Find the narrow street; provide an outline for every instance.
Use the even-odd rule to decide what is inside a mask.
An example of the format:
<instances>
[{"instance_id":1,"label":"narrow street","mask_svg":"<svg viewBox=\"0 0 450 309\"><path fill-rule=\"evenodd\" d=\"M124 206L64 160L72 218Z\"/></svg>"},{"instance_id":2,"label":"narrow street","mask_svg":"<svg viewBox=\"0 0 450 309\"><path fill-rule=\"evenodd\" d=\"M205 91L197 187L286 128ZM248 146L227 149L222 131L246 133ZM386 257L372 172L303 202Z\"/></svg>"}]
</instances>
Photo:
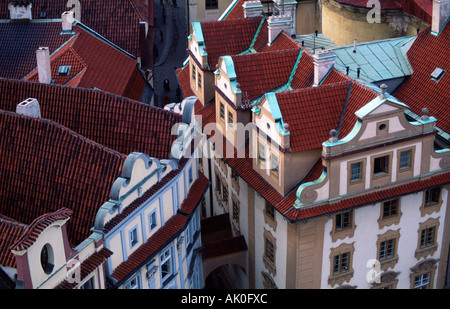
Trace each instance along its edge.
<instances>
[{"instance_id":1,"label":"narrow street","mask_svg":"<svg viewBox=\"0 0 450 309\"><path fill-rule=\"evenodd\" d=\"M155 45L157 49L154 70L155 106L162 107L166 104L178 101L175 90L178 83L176 75L175 69L181 67L187 56L186 47L187 49L187 35L186 2L180 0L176 1L177 5L175 8L171 0L155 0L154 7L156 28ZM163 83L166 78L169 80L170 92L164 89ZM166 13L165 22L163 16L163 9ZM161 40L161 31L162 30L163 37Z\"/></svg>"}]
</instances>

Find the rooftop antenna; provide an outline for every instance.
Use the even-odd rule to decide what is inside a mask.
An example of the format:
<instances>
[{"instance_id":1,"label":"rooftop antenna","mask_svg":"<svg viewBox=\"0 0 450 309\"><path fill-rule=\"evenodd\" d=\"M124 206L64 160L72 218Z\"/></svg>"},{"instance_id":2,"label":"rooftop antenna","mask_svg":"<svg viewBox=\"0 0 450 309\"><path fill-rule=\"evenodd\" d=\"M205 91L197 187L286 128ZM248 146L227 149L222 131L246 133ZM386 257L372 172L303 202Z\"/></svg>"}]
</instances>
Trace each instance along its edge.
<instances>
[{"instance_id":1,"label":"rooftop antenna","mask_svg":"<svg viewBox=\"0 0 450 309\"><path fill-rule=\"evenodd\" d=\"M315 36L312 38L314 38L313 53L315 53L315 42L316 38L318 35L318 30L315 30Z\"/></svg>"}]
</instances>

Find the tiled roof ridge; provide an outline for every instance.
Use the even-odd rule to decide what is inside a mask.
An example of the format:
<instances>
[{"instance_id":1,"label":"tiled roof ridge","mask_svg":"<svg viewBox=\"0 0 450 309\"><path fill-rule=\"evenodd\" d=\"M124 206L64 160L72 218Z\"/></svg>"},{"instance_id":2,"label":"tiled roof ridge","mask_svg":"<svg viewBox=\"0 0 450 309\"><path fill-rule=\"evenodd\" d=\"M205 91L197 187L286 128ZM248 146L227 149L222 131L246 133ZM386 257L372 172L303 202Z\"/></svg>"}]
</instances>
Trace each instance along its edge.
<instances>
[{"instance_id":1,"label":"tiled roof ridge","mask_svg":"<svg viewBox=\"0 0 450 309\"><path fill-rule=\"evenodd\" d=\"M23 229L27 228L28 225L18 221L12 218L6 216L0 213L0 224L5 224L14 227L23 228Z\"/></svg>"},{"instance_id":2,"label":"tiled roof ridge","mask_svg":"<svg viewBox=\"0 0 450 309\"><path fill-rule=\"evenodd\" d=\"M322 89L330 88L338 86L349 85L353 84L353 81L349 80L347 81L339 82L327 84L322 84L317 86L313 86L302 88L295 89L282 91L283 92L277 92L276 95L286 95L298 93L313 91L319 91Z\"/></svg>"},{"instance_id":3,"label":"tiled roof ridge","mask_svg":"<svg viewBox=\"0 0 450 309\"><path fill-rule=\"evenodd\" d=\"M21 251L25 250L31 246L45 229L56 221L65 220L69 219L72 215L73 211L67 208L63 208L53 212L42 215L34 220L24 231L18 240L11 246L11 250L17 251Z\"/></svg>"}]
</instances>

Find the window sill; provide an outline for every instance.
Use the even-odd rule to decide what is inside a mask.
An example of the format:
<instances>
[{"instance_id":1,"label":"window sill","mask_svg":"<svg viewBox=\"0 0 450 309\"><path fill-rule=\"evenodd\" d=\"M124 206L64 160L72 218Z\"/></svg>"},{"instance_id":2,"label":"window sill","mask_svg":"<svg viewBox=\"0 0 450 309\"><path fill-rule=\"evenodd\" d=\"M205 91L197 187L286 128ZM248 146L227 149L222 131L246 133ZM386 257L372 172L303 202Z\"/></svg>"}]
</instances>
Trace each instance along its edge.
<instances>
[{"instance_id":1,"label":"window sill","mask_svg":"<svg viewBox=\"0 0 450 309\"><path fill-rule=\"evenodd\" d=\"M331 275L328 280L328 284L333 287L337 284L337 285L341 285L345 282L349 282L353 276L354 272L352 268L351 270L347 271L347 272L335 275Z\"/></svg>"}]
</instances>

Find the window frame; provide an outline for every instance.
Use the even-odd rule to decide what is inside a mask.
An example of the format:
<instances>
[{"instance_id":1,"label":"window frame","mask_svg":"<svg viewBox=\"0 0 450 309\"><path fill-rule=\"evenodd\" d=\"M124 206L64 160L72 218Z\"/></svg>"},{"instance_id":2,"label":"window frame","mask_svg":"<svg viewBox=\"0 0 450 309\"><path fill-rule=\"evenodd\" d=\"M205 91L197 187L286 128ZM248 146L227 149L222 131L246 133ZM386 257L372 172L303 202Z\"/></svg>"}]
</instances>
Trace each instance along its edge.
<instances>
[{"instance_id":1,"label":"window frame","mask_svg":"<svg viewBox=\"0 0 450 309\"><path fill-rule=\"evenodd\" d=\"M332 272L333 276L336 276L344 274L350 271L351 259L351 252L343 252L345 253L341 253L334 255L333 260L333 265ZM342 270L343 266L344 256L346 256L346 269ZM336 270L336 261L338 262L337 272Z\"/></svg>"},{"instance_id":2,"label":"window frame","mask_svg":"<svg viewBox=\"0 0 450 309\"><path fill-rule=\"evenodd\" d=\"M228 109L228 113L227 126L228 130L234 130L234 114L229 110Z\"/></svg>"},{"instance_id":3,"label":"window frame","mask_svg":"<svg viewBox=\"0 0 450 309\"><path fill-rule=\"evenodd\" d=\"M279 168L280 160L279 156L273 153L271 153L271 175L277 179L279 179ZM274 166L274 158L276 158L276 169Z\"/></svg>"},{"instance_id":4,"label":"window frame","mask_svg":"<svg viewBox=\"0 0 450 309\"><path fill-rule=\"evenodd\" d=\"M219 1L217 0L205 0L205 10L216 10L220 7L218 7Z\"/></svg>"},{"instance_id":5,"label":"window frame","mask_svg":"<svg viewBox=\"0 0 450 309\"><path fill-rule=\"evenodd\" d=\"M219 120L223 122L225 122L225 113L226 109L225 108L225 104L221 101L219 101Z\"/></svg>"},{"instance_id":6,"label":"window frame","mask_svg":"<svg viewBox=\"0 0 450 309\"><path fill-rule=\"evenodd\" d=\"M382 155L373 157L372 164L372 174L373 178L385 177L386 176L390 174L391 162L391 156L388 154L384 154ZM385 167L381 167L381 164L377 164L377 160L382 160L380 159L385 159L384 162ZM375 171L379 169L382 171Z\"/></svg>"},{"instance_id":7,"label":"window frame","mask_svg":"<svg viewBox=\"0 0 450 309\"><path fill-rule=\"evenodd\" d=\"M130 229L128 233L129 245L129 249L133 249L139 242L139 238L138 227L136 224L134 227Z\"/></svg>"},{"instance_id":8,"label":"window frame","mask_svg":"<svg viewBox=\"0 0 450 309\"><path fill-rule=\"evenodd\" d=\"M164 285L170 277L174 274L174 269L175 271L173 256L174 258L172 247L172 245L161 252L159 256L159 267L161 280L161 284ZM167 263L169 271L163 271L163 265L166 265ZM164 275L162 274L167 273Z\"/></svg>"}]
</instances>

